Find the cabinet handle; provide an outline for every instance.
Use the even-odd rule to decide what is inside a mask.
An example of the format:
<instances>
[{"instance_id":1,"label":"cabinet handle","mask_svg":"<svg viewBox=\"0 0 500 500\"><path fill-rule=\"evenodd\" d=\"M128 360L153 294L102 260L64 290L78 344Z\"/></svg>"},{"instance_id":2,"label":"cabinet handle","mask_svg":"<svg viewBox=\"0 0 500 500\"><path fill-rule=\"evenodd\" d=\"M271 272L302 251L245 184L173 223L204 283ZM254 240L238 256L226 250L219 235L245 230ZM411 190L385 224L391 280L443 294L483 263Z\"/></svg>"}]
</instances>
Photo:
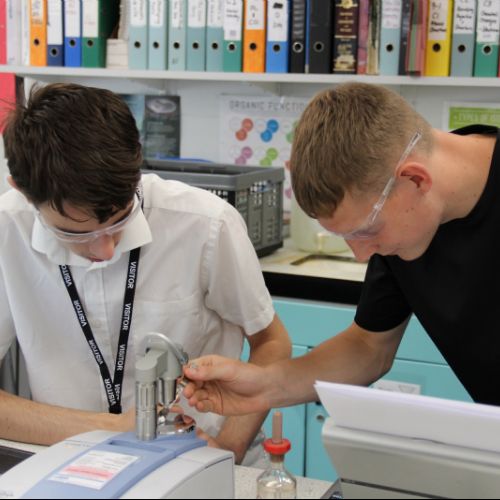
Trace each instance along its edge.
<instances>
[{"instance_id":1,"label":"cabinet handle","mask_svg":"<svg viewBox=\"0 0 500 500\"><path fill-rule=\"evenodd\" d=\"M316 418L317 422L323 423L326 419L324 415L318 414L317 416L316 414Z\"/></svg>"}]
</instances>

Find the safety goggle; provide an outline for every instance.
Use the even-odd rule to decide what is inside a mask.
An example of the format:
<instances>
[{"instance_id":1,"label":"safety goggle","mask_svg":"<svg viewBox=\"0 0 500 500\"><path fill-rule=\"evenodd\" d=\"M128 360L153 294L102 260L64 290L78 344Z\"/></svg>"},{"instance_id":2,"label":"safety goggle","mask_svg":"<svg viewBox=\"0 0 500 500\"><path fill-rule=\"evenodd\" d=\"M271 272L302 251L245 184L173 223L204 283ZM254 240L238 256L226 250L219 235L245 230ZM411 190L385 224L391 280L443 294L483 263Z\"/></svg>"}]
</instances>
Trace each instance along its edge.
<instances>
[{"instance_id":1,"label":"safety goggle","mask_svg":"<svg viewBox=\"0 0 500 500\"><path fill-rule=\"evenodd\" d=\"M379 231L381 227L380 224L377 224L377 219L393 188L397 179L397 172L400 167L406 160L422 136L421 132L416 132L411 139L397 163L393 174L384 188L380 197L374 205L372 210L363 224L359 228L348 233L340 233L334 232L332 233L343 238L346 240L353 240L368 239L374 237Z\"/></svg>"},{"instance_id":2,"label":"safety goggle","mask_svg":"<svg viewBox=\"0 0 500 500\"><path fill-rule=\"evenodd\" d=\"M133 221L141 209L141 203L135 203L135 204L128 214L127 214L121 219L108 227L88 232L68 232L57 228L47 223L40 212L37 212L37 216L43 227L51 232L59 240L63 242L76 244L89 243L96 240L104 235L111 236L119 232L123 231L126 226Z\"/></svg>"}]
</instances>

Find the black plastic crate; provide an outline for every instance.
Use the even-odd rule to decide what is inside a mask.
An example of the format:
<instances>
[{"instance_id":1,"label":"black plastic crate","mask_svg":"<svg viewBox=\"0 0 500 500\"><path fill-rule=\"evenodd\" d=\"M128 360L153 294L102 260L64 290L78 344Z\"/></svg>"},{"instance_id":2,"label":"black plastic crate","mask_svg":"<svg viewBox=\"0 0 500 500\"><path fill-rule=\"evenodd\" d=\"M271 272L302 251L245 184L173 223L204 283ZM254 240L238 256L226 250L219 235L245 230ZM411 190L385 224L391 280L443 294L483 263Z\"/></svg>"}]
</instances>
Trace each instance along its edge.
<instances>
[{"instance_id":1,"label":"black plastic crate","mask_svg":"<svg viewBox=\"0 0 500 500\"><path fill-rule=\"evenodd\" d=\"M155 173L165 179L176 180L194 186L208 190L225 200L236 208L242 216L247 226L249 236L259 257L269 254L283 245L282 229L283 219L283 192L284 172L283 168L275 167L256 167L240 166L212 163L147 159L144 164L143 169L144 173Z\"/></svg>"}]
</instances>

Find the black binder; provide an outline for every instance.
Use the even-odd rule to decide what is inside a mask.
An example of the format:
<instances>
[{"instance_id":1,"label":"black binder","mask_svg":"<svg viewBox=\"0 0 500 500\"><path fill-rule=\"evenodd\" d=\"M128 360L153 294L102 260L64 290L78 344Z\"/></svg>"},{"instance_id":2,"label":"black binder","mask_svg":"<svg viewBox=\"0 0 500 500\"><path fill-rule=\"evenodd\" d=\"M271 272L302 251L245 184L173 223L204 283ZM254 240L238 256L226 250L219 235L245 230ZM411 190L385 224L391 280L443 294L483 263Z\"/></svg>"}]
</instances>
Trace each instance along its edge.
<instances>
[{"instance_id":1,"label":"black binder","mask_svg":"<svg viewBox=\"0 0 500 500\"><path fill-rule=\"evenodd\" d=\"M305 73L306 51L306 34L307 4L306 0L292 0L291 7L291 12L290 49L289 69L290 73Z\"/></svg>"},{"instance_id":2,"label":"black binder","mask_svg":"<svg viewBox=\"0 0 500 500\"><path fill-rule=\"evenodd\" d=\"M335 0L309 0L308 27L309 32L308 41L308 52L306 72L311 73L332 73L333 69L333 59L332 55L333 37L333 28Z\"/></svg>"},{"instance_id":3,"label":"black binder","mask_svg":"<svg viewBox=\"0 0 500 500\"><path fill-rule=\"evenodd\" d=\"M357 70L358 37L359 25L359 4L358 0L353 0L349 3L344 0L335 0L334 22L333 43L333 72L339 74L356 74Z\"/></svg>"},{"instance_id":4,"label":"black binder","mask_svg":"<svg viewBox=\"0 0 500 500\"><path fill-rule=\"evenodd\" d=\"M408 43L411 29L412 7L412 0L402 0L402 11L401 28L400 45L399 64L398 75L407 75L407 61Z\"/></svg>"}]
</instances>

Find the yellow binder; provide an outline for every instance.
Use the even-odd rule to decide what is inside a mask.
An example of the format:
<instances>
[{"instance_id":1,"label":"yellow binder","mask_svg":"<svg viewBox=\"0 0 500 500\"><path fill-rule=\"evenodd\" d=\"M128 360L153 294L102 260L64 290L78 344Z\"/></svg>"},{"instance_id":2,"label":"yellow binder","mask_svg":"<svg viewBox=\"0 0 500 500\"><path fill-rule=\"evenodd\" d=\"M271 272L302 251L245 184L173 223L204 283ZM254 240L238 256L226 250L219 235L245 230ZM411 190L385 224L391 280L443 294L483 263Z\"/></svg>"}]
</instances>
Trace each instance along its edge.
<instances>
[{"instance_id":1,"label":"yellow binder","mask_svg":"<svg viewBox=\"0 0 500 500\"><path fill-rule=\"evenodd\" d=\"M450 72L451 45L452 37L453 0L429 0L429 9L426 53L425 76L449 76Z\"/></svg>"}]
</instances>

